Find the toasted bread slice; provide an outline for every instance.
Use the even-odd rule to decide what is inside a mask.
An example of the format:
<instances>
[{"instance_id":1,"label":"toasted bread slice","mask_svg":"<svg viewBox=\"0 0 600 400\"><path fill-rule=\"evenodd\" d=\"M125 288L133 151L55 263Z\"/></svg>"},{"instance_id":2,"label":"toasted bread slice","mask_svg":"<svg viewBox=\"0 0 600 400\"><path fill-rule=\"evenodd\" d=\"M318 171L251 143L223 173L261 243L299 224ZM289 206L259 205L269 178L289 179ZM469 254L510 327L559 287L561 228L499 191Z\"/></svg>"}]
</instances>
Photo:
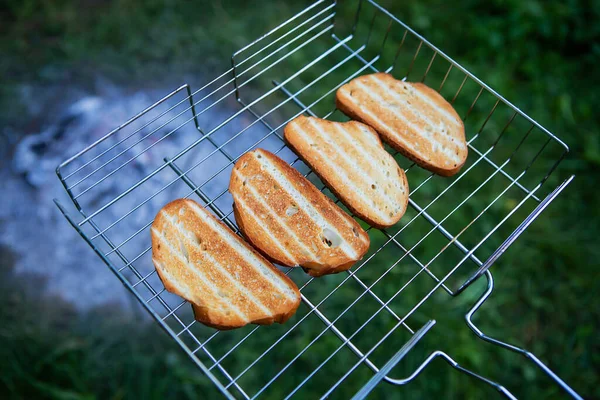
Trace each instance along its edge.
<instances>
[{"instance_id":1,"label":"toasted bread slice","mask_svg":"<svg viewBox=\"0 0 600 400\"><path fill-rule=\"evenodd\" d=\"M457 173L466 161L468 153L463 122L450 104L437 92L421 83L412 83L400 81L385 73L376 73L356 78L339 88L336 94L336 106L343 112L352 118L370 125L395 149L422 167L443 176L451 176Z\"/></svg>"},{"instance_id":2,"label":"toasted bread slice","mask_svg":"<svg viewBox=\"0 0 600 400\"><path fill-rule=\"evenodd\" d=\"M354 121L343 123L329 121L311 117L299 116L285 126L284 135L286 142L315 172L346 206L355 214L373 226L382 228L394 225L406 211L409 191L405 173L397 164L393 157L386 151L376 132L367 125Z\"/></svg>"},{"instance_id":3,"label":"toasted bread slice","mask_svg":"<svg viewBox=\"0 0 600 400\"><path fill-rule=\"evenodd\" d=\"M192 303L195 318L201 323L219 329L232 329L251 323L262 324L283 323L294 314L300 302L300 294L296 285L286 276L254 250L205 209L192 200L178 199L164 206L157 215L151 227L153 262L159 276L167 290L180 296Z\"/></svg>"},{"instance_id":4,"label":"toasted bread slice","mask_svg":"<svg viewBox=\"0 0 600 400\"><path fill-rule=\"evenodd\" d=\"M275 155L263 149L257 149L243 155L233 167L229 188L234 200L234 211L237 224L245 237L268 258L282 265L291 266L301 266L313 277L347 270L367 252L370 242L369 237L356 221L343 211L296 170Z\"/></svg>"}]
</instances>

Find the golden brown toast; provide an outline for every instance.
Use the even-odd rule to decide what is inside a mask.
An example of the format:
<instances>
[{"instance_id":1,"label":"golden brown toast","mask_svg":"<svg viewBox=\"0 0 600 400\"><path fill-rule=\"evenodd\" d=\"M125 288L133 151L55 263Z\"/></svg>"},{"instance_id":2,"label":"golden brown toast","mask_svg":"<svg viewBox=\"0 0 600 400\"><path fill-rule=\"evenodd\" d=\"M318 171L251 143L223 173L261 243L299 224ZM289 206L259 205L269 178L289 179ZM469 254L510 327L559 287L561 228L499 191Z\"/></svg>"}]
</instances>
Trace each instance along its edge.
<instances>
[{"instance_id":1,"label":"golden brown toast","mask_svg":"<svg viewBox=\"0 0 600 400\"><path fill-rule=\"evenodd\" d=\"M412 83L396 80L388 73L376 73L358 77L339 88L336 94L336 106L343 112L352 118L370 125L395 149L422 167L443 176L451 176L457 173L467 160L468 150L465 138L464 124L454 109L439 93L421 83Z\"/></svg>"},{"instance_id":2,"label":"golden brown toast","mask_svg":"<svg viewBox=\"0 0 600 400\"><path fill-rule=\"evenodd\" d=\"M368 235L357 222L342 210L295 169L273 154L263 149L257 149L243 155L233 167L229 188L234 200L234 211L237 225L249 242L270 259L282 265L291 266L301 266L313 277L347 270L367 252L370 243Z\"/></svg>"},{"instance_id":3,"label":"golden brown toast","mask_svg":"<svg viewBox=\"0 0 600 400\"><path fill-rule=\"evenodd\" d=\"M391 226L398 222L407 209L409 191L406 175L393 158L385 149L376 132L367 125L354 121L344 123L334 122L312 117L299 116L285 126L284 137L288 145L301 157L348 208L355 214L373 226L382 228Z\"/></svg>"},{"instance_id":4,"label":"golden brown toast","mask_svg":"<svg viewBox=\"0 0 600 400\"><path fill-rule=\"evenodd\" d=\"M219 329L232 329L251 323L262 324L283 323L294 314L300 302L300 294L296 285L286 276L254 250L205 209L192 200L178 199L164 206L157 215L151 227L153 263L162 282L167 290L184 298L192 304L195 317L201 323Z\"/></svg>"}]
</instances>

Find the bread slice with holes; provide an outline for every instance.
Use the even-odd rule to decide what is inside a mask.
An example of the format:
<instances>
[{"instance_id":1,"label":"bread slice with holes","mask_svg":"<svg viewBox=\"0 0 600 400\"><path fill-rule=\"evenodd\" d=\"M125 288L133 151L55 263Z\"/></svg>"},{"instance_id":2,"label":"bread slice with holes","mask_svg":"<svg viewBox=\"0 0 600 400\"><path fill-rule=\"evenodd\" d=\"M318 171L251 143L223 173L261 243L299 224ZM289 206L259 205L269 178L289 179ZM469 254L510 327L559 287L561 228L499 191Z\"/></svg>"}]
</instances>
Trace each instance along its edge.
<instances>
[{"instance_id":1,"label":"bread slice with holes","mask_svg":"<svg viewBox=\"0 0 600 400\"><path fill-rule=\"evenodd\" d=\"M196 320L206 325L219 329L233 329L251 323L268 325L274 322L283 323L294 314L300 303L300 292L292 281L200 205L190 199L178 199L164 206L157 215L151 227L153 263L160 278L167 290L191 302Z\"/></svg>"},{"instance_id":2,"label":"bread slice with holes","mask_svg":"<svg viewBox=\"0 0 600 400\"><path fill-rule=\"evenodd\" d=\"M367 252L370 242L369 237L359 224L296 170L275 155L263 149L257 149L243 155L233 167L229 188L234 200L234 211L237 224L248 241L270 259L282 265L303 267L310 276L319 276L347 270Z\"/></svg>"},{"instance_id":3,"label":"bread slice with holes","mask_svg":"<svg viewBox=\"0 0 600 400\"><path fill-rule=\"evenodd\" d=\"M329 121L313 117L299 116L285 126L284 137L289 146L308 164L329 188L352 212L371 225L380 228L388 227L397 223L407 209L409 189L405 173L397 164L393 157L386 151L376 132L367 125L354 121L342 123Z\"/></svg>"},{"instance_id":4,"label":"bread slice with holes","mask_svg":"<svg viewBox=\"0 0 600 400\"><path fill-rule=\"evenodd\" d=\"M336 94L336 106L343 112L352 118L365 123L374 128L388 144L422 167L443 176L451 176L457 173L465 163L468 153L463 122L454 109L439 93L422 83L413 83L396 80L388 73L376 73L356 78L339 88Z\"/></svg>"}]
</instances>

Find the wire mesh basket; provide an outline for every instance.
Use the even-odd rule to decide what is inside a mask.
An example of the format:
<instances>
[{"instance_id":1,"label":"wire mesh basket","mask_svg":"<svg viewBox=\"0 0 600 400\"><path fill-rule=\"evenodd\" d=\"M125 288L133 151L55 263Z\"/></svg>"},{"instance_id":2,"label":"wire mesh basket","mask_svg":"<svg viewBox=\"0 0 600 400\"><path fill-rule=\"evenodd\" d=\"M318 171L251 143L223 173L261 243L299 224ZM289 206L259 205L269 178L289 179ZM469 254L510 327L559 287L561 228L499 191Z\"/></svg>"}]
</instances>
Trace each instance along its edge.
<instances>
[{"instance_id":1,"label":"wire mesh basket","mask_svg":"<svg viewBox=\"0 0 600 400\"><path fill-rule=\"evenodd\" d=\"M472 323L472 316L493 291L493 279L489 267L573 179L560 180L552 173L569 150L563 142L372 0L337 2L319 0L232 55L232 67L196 91L183 85L61 164L56 173L77 209L78 217L70 216L61 204L57 204L70 223L145 308L228 398L331 396L363 398L373 390L389 390L412 381L436 358L514 398L506 388L457 364L442 350L433 351L410 370L397 368L410 351L436 324L423 312L426 302L439 293L446 298L457 296L479 278L487 281L487 289L467 315L467 324L478 337L521 354L536 364L571 396L581 398L530 352L486 336ZM376 71L388 71L399 79L424 82L449 100L464 120L470 155L460 174L445 179L421 169L388 148L406 172L411 189L409 210L397 226L380 230L367 227L372 245L368 254L347 273L312 279L300 269L283 269L301 288L302 304L294 317L282 326L248 326L235 331L219 332L196 323L187 302L165 290L151 263L149 228L157 211L170 200L190 196L214 212L225 224L238 233L227 188L233 164L241 155L257 146L273 151L303 173L329 196L334 197L308 168L283 144L283 126L301 113L341 121L348 119L334 107L335 90L355 77ZM117 180L123 189L116 193L108 189Z\"/></svg>"}]
</instances>

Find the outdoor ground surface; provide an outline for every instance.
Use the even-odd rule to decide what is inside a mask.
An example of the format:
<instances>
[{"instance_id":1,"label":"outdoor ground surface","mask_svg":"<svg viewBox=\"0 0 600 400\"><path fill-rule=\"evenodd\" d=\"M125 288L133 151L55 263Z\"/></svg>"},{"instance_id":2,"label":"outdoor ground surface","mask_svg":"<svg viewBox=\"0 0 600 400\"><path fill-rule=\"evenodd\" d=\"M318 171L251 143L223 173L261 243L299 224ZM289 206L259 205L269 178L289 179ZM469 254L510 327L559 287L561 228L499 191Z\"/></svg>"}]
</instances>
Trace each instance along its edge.
<instances>
[{"instance_id":1,"label":"outdoor ground surface","mask_svg":"<svg viewBox=\"0 0 600 400\"><path fill-rule=\"evenodd\" d=\"M476 320L483 332L529 349L587 398L599 398L600 352L600 249L599 172L600 164L600 96L597 89L600 84L600 2L577 0L563 1L471 0L453 4L440 0L381 1L388 9L570 145L571 152L548 184L555 185L572 173L576 179L492 268L497 288ZM76 87L93 93L100 77L123 89L153 88L180 81L173 76L210 78L229 66L230 53L301 9L303 5L272 2L213 1L201 7L191 1L17 1L9 0L0 13L0 154L0 168L10 169L13 147L20 137L35 132L53 117L42 112L31 119L25 101L35 101L35 94L24 100L23 85L45 88ZM44 276L14 273L15 251L5 246L0 247L0 398L109 399L218 396L218 392L177 346L152 322L123 307L106 304L82 311L55 293L46 295ZM437 321L444 330L433 329L426 339L430 350L439 342L460 364L500 382L522 398L558 397L561 393L526 360L477 341L464 324L463 315L484 288L478 283ZM479 398L494 392L438 361L407 387L387 387L375 396L395 394L412 398ZM7 220L0 220L0 246L7 235ZM335 392L342 399L352 393ZM60 269L62 265L47 265L48 269ZM57 224L67 223L58 217Z\"/></svg>"}]
</instances>

